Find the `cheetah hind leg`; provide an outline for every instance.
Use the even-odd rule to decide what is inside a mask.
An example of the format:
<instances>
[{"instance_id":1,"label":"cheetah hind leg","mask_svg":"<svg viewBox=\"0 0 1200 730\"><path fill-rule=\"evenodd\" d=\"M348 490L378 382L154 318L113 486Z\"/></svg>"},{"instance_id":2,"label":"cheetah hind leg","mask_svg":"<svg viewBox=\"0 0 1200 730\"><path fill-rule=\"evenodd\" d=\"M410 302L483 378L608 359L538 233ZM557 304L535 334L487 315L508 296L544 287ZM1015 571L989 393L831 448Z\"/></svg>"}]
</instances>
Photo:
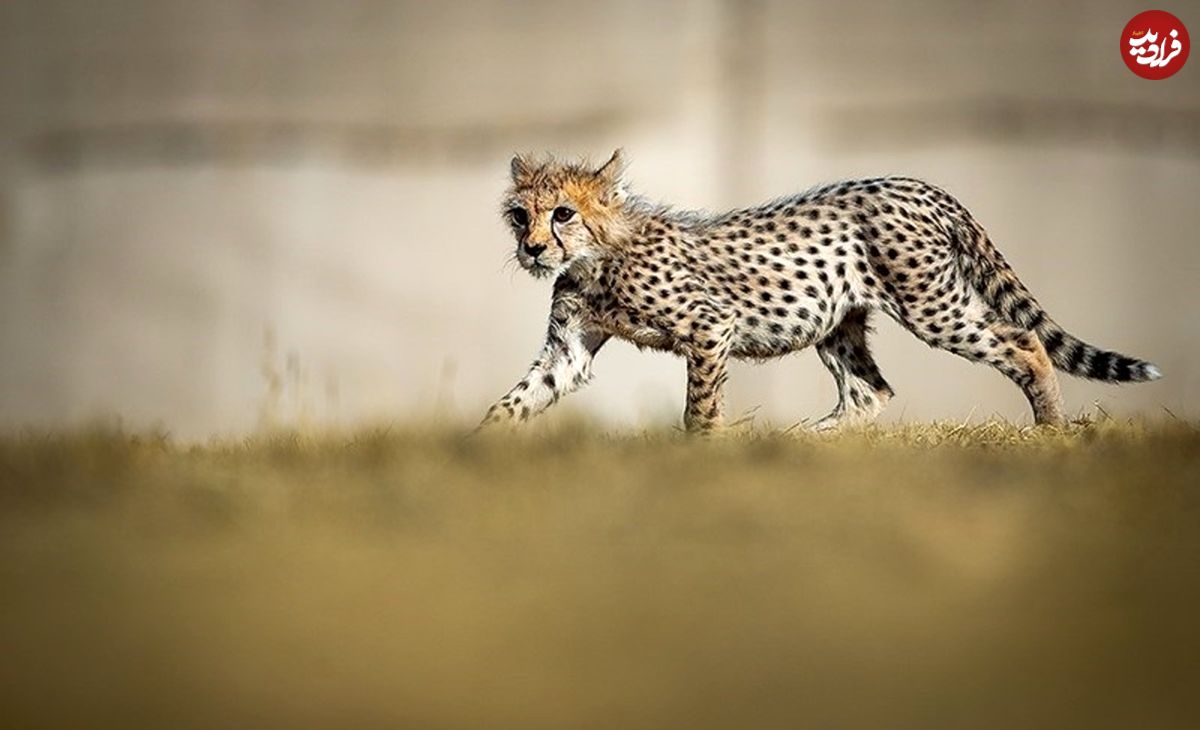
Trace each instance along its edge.
<instances>
[{"instance_id":1,"label":"cheetah hind leg","mask_svg":"<svg viewBox=\"0 0 1200 730\"><path fill-rule=\"evenodd\" d=\"M1035 421L1039 425L1063 426L1066 422L1059 387L1053 365L1041 341L1036 333L1002 320L993 313L988 312L974 320L967 319L962 321L957 333L947 336L944 332L934 332L928 329L929 322L912 328L915 334L932 346L941 348L970 360L988 364L1006 376L1022 389L1032 409Z\"/></svg>"},{"instance_id":2,"label":"cheetah hind leg","mask_svg":"<svg viewBox=\"0 0 1200 730\"><path fill-rule=\"evenodd\" d=\"M869 331L867 310L857 309L847 314L839 325L817 344L819 357L834 377L838 392L838 402L832 412L815 423L812 428L819 431L832 430L843 426L864 425L874 422L894 394L891 388L881 374L870 352L867 341Z\"/></svg>"}]
</instances>

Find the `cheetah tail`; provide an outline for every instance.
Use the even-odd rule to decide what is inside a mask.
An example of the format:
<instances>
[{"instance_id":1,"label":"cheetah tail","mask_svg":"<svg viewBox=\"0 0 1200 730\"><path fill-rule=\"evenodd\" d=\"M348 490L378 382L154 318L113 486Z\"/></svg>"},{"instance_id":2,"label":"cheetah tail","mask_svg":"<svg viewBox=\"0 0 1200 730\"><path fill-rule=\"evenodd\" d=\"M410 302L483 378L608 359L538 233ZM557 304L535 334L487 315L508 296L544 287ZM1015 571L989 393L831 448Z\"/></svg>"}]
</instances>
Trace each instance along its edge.
<instances>
[{"instance_id":1,"label":"cheetah tail","mask_svg":"<svg viewBox=\"0 0 1200 730\"><path fill-rule=\"evenodd\" d=\"M1054 365L1062 371L1081 377L1110 382L1132 382L1157 380L1163 376L1160 369L1152 363L1115 352L1101 349L1085 342L1068 333L1047 317L1041 327L1030 327L1038 333Z\"/></svg>"},{"instance_id":2,"label":"cheetah tail","mask_svg":"<svg viewBox=\"0 0 1200 730\"><path fill-rule=\"evenodd\" d=\"M1000 315L1012 322L1037 333L1055 367L1074 376L1109 382L1153 381L1163 377L1160 369L1152 363L1093 346L1068 333L1049 316L1020 280L1014 271L983 231L974 225L965 225L956 230L960 266L972 284Z\"/></svg>"}]
</instances>

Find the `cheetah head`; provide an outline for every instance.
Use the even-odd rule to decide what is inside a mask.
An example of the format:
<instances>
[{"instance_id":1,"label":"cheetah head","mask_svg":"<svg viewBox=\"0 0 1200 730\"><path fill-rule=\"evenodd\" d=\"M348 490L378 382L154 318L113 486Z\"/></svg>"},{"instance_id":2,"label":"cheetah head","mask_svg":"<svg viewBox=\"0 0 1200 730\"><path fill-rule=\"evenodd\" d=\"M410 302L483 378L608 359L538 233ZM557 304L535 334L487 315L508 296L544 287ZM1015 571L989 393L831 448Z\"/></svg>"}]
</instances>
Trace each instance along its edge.
<instances>
[{"instance_id":1,"label":"cheetah head","mask_svg":"<svg viewBox=\"0 0 1200 730\"><path fill-rule=\"evenodd\" d=\"M522 155L515 156L511 163L512 184L504 199L503 214L516 240L516 258L520 265L535 277L557 276L578 262L598 259L603 256L620 228L624 196L622 180L623 160L618 149L605 164L595 169L585 164L566 163L555 160L538 161Z\"/></svg>"}]
</instances>

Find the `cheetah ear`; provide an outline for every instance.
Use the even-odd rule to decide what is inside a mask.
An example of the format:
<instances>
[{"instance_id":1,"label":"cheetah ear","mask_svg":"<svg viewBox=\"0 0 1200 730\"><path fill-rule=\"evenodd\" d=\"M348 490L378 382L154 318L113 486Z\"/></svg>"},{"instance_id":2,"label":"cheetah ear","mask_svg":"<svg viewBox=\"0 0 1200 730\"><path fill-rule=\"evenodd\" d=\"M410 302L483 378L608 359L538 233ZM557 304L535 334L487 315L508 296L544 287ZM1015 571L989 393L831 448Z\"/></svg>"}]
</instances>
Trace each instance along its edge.
<instances>
[{"instance_id":1,"label":"cheetah ear","mask_svg":"<svg viewBox=\"0 0 1200 730\"><path fill-rule=\"evenodd\" d=\"M622 150L618 147L608 161L595 172L596 180L600 183L602 190L600 198L607 204L622 204L628 199L629 195L624 179L625 163Z\"/></svg>"},{"instance_id":2,"label":"cheetah ear","mask_svg":"<svg viewBox=\"0 0 1200 730\"><path fill-rule=\"evenodd\" d=\"M609 186L615 188L620 186L625 169L625 162L622 149L618 148L613 153L609 160L596 170L595 174L597 178Z\"/></svg>"},{"instance_id":3,"label":"cheetah ear","mask_svg":"<svg viewBox=\"0 0 1200 730\"><path fill-rule=\"evenodd\" d=\"M515 154L510 161L510 172L513 180L516 181L529 176L532 171L532 166L528 158L524 155L520 154Z\"/></svg>"}]
</instances>

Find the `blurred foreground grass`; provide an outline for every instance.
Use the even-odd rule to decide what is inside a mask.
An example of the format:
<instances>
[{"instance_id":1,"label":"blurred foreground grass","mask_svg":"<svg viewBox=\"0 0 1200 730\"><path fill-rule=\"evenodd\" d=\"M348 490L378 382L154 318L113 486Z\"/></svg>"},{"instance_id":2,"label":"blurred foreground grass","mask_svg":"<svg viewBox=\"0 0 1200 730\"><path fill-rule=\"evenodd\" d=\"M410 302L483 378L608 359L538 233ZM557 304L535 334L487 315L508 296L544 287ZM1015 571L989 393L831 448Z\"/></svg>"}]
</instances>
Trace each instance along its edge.
<instances>
[{"instance_id":1,"label":"blurred foreground grass","mask_svg":"<svg viewBox=\"0 0 1200 730\"><path fill-rule=\"evenodd\" d=\"M575 426L533 436L465 440L458 434L412 429L317 437L280 435L198 446L173 444L167 437L106 431L0 437L0 724L6 727L670 728L1182 728L1200 726L1200 433L1190 424L1107 424L1053 432L1004 425L903 427L827 437L762 433L700 442L664 432L614 438Z\"/></svg>"}]
</instances>

